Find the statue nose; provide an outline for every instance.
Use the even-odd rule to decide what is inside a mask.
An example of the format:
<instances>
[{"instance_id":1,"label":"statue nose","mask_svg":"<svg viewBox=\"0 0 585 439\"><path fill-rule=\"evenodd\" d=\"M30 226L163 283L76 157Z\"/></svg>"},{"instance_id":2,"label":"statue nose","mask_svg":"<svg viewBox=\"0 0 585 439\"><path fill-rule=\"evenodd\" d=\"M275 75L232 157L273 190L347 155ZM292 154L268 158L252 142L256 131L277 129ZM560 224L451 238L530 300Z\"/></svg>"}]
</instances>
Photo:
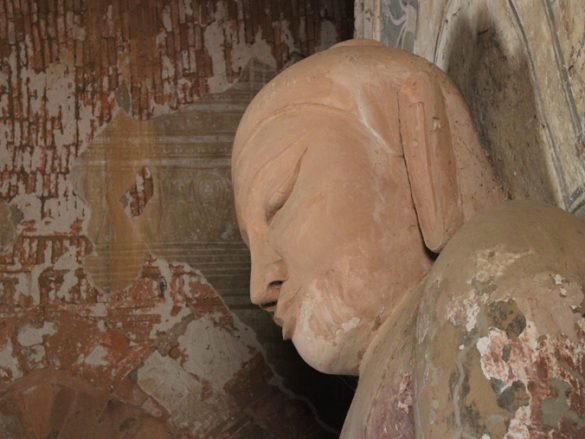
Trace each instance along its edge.
<instances>
[{"instance_id":1,"label":"statue nose","mask_svg":"<svg viewBox=\"0 0 585 439\"><path fill-rule=\"evenodd\" d=\"M282 285L287 279L287 272L285 263L281 258L274 260L267 263L255 262L253 257L252 262L252 269L250 289L252 303L256 304L269 311L273 311L279 296Z\"/></svg>"}]
</instances>

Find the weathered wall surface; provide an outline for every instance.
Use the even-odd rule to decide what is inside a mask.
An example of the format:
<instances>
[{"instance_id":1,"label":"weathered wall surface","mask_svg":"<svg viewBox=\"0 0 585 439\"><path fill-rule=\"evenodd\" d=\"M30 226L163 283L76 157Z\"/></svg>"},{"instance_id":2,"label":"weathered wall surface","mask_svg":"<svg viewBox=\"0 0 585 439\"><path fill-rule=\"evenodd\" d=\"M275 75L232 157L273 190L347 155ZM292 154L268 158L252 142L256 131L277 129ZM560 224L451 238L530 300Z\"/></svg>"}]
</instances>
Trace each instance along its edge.
<instances>
[{"instance_id":1,"label":"weathered wall surface","mask_svg":"<svg viewBox=\"0 0 585 439\"><path fill-rule=\"evenodd\" d=\"M15 299L5 292L5 302L0 308L2 347L0 354L0 430L3 436L12 438L83 437L89 431L94 438L137 438L246 437L322 437L325 433L306 404L291 398L279 388L251 330L233 317L218 295L199 273L183 264L169 264L159 259L149 258L143 264L140 276L127 288L106 296L94 288L88 288L84 297L76 289L68 302L58 295L65 282L66 270L46 269L40 279L40 304L28 306L9 305Z\"/></svg>"},{"instance_id":2,"label":"weathered wall surface","mask_svg":"<svg viewBox=\"0 0 585 439\"><path fill-rule=\"evenodd\" d=\"M68 435L85 425L92 425L104 435L130 437L167 437L211 435L215 437L264 437L270 432L280 437L323 435L324 431L307 408L273 384L279 381L261 353L264 348L274 355L270 365L297 374L300 369L288 366L291 355L275 348L276 329L259 339L232 313L234 309L245 322L259 328L271 328L267 319L247 304L248 258L233 219L228 163L233 134L246 104L258 89L286 64L352 35L351 2L324 0L273 1L121 0L0 0L0 365L0 426L15 437L43 437L58 430ZM203 276L215 285L228 307Z\"/></svg>"},{"instance_id":3,"label":"weathered wall surface","mask_svg":"<svg viewBox=\"0 0 585 439\"><path fill-rule=\"evenodd\" d=\"M585 168L584 147L585 88L583 80L585 73L585 10L581 0L494 1L482 0L358 0L356 4L356 35L378 39L392 45L402 47L426 58L445 70L459 87L472 111L484 146L490 154L502 182L513 198L530 198L548 202L585 216Z\"/></svg>"}]
</instances>

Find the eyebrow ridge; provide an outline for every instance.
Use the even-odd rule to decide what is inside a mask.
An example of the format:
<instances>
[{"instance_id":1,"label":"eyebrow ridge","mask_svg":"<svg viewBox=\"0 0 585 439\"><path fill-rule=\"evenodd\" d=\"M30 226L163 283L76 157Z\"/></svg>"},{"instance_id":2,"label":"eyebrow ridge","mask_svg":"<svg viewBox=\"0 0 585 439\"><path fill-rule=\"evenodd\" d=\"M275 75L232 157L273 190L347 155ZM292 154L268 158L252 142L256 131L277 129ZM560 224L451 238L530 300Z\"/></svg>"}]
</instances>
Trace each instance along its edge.
<instances>
[{"instance_id":1,"label":"eyebrow ridge","mask_svg":"<svg viewBox=\"0 0 585 439\"><path fill-rule=\"evenodd\" d=\"M261 166L253 175L250 180L250 187L252 187L254 182L259 178L259 174L262 174L265 169L270 166L274 162L280 160L284 154L292 148L300 143L306 136L306 134L291 143L280 152ZM303 151L298 159L302 158L308 149L308 145Z\"/></svg>"},{"instance_id":2,"label":"eyebrow ridge","mask_svg":"<svg viewBox=\"0 0 585 439\"><path fill-rule=\"evenodd\" d=\"M286 177L286 179L277 189L270 197L268 203L268 210L273 209L275 204L277 204L282 196L285 196L285 204L293 190L299 175L301 166L306 153L309 150L307 145L298 159L297 159L292 173ZM275 212L271 214L267 214L267 217L270 216L270 220L274 215ZM284 190L280 191L280 187L284 187ZM272 200L276 197L277 201ZM274 204L271 208L270 204Z\"/></svg>"},{"instance_id":3,"label":"eyebrow ridge","mask_svg":"<svg viewBox=\"0 0 585 439\"><path fill-rule=\"evenodd\" d=\"M306 136L306 134L291 143L275 156L262 165L254 174L250 179L249 188L253 187L255 182L267 167L268 167L275 161L281 159L283 155L293 147L303 141ZM302 153L297 161L297 165L304 156L310 146L306 146ZM240 228L240 232L246 232L246 227L242 227L244 228ZM246 196L251 192L248 190Z\"/></svg>"}]
</instances>

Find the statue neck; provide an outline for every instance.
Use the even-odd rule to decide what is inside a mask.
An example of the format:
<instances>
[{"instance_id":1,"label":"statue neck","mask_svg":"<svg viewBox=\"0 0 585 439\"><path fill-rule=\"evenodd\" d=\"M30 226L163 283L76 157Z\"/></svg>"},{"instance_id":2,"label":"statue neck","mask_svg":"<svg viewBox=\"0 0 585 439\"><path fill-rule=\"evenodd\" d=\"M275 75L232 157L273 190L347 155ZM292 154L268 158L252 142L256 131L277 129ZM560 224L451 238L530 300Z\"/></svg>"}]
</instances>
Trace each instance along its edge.
<instances>
[{"instance_id":1,"label":"statue neck","mask_svg":"<svg viewBox=\"0 0 585 439\"><path fill-rule=\"evenodd\" d=\"M424 278L406 294L400 304L394 307L393 312L386 316L386 317L373 336L363 356L359 366L359 376L363 377L366 370L370 373L372 369L376 368L380 360L384 360L389 353L399 351L402 349L414 350L417 311L419 306L422 294L422 288L425 278Z\"/></svg>"}]
</instances>

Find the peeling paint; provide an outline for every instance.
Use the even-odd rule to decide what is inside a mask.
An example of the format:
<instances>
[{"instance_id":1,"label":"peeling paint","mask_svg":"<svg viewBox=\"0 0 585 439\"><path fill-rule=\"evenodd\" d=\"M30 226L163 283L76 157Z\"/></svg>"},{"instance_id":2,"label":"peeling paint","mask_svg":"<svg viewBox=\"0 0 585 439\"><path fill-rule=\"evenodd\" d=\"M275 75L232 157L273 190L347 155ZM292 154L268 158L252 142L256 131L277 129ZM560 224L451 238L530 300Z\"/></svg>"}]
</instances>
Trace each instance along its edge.
<instances>
[{"instance_id":1,"label":"peeling paint","mask_svg":"<svg viewBox=\"0 0 585 439\"><path fill-rule=\"evenodd\" d=\"M476 346L481 355L481 368L486 378L501 383L497 386L498 400L501 405L513 411L515 415L510 424L507 437L529 437L529 433L533 427L541 422L550 428L557 429L561 427L561 419L568 419L579 428L585 427L585 418L581 407L575 410L582 410L579 414L570 408L570 400L582 398L584 380L577 364L577 370L571 371L572 366L565 364L562 352L583 357L585 352L583 341L576 345L567 340L559 340L545 336L539 336L532 322L527 321L525 330L517 337L510 337L503 329L491 328L487 336L478 339ZM551 417L555 413L559 413L553 422ZM504 355L506 346L510 348L508 354ZM545 415L540 419L541 410ZM565 390L559 392L559 386ZM508 402L499 401L508 398ZM520 387L522 391L513 390ZM516 409L515 404L521 405Z\"/></svg>"},{"instance_id":2,"label":"peeling paint","mask_svg":"<svg viewBox=\"0 0 585 439\"><path fill-rule=\"evenodd\" d=\"M80 363L84 363L91 366L109 366L108 357L108 352L103 346L99 345L94 348L91 351L86 357L81 357L79 361Z\"/></svg>"},{"instance_id":3,"label":"peeling paint","mask_svg":"<svg viewBox=\"0 0 585 439\"><path fill-rule=\"evenodd\" d=\"M12 342L10 339L6 339L2 345L0 349L0 378L4 379L8 379L12 380L17 379L23 376L23 372L20 368L18 362L13 355L14 354Z\"/></svg>"},{"instance_id":4,"label":"peeling paint","mask_svg":"<svg viewBox=\"0 0 585 439\"><path fill-rule=\"evenodd\" d=\"M0 0L0 220L0 259L0 315L3 325L0 349L0 416L6 415L6 407L21 407L20 419L23 425L36 425L37 419L28 419L27 395L43 395L50 413L49 387L56 393L94 398L97 393L139 420L136 409L143 406L161 418L164 426L171 415L175 427L184 425L183 415L200 423L197 436L209 435L202 414L194 411L171 414L132 383L139 366L155 352L166 359L175 354L177 367L203 386L194 398L217 398L221 403L209 417L227 414L216 433L266 429L244 413L252 403L236 403L222 390L183 370L181 353L177 338L190 345L184 333L189 323L201 318L215 329L212 344L221 340L218 333L224 330L233 345L241 344L242 356L219 381L254 381L266 395L266 401L278 400L291 411L277 414L284 430L295 431L295 425L285 419L304 419L306 425L321 431L314 420L266 381L274 376L260 358L258 369L241 371L260 349L255 339L233 316L201 274L180 262L187 258L174 243L166 248L172 254L159 256L144 244L135 254L132 245L143 242L145 215L156 206L160 167L154 169L148 160L128 160L124 142L116 142L109 177L120 192L108 204L134 225L122 231L128 245L120 262L108 254L103 266L90 265L105 250L90 232L93 220L116 215L89 204L73 179L77 167L81 178L90 173L86 164L80 165L80 156L94 148L92 142L122 116L136 129L137 139L163 144L180 126L165 127L151 139L139 122L201 103L202 113L214 106L231 118L246 104L253 89L238 82L254 57L274 70L284 67L295 51L307 57L321 39L320 10L302 1L294 10L277 2L258 10L258 2L194 2L187 0L124 2L99 1L31 3ZM231 134L226 130L204 134L204 141L174 144L174 154L194 145L205 152L213 135L215 144L231 143ZM180 221L198 224L210 209L204 208L190 216L172 211L174 233L181 234ZM349 27L337 18L348 10L346 4L330 12L338 29ZM205 104L200 98L233 88L240 101L223 94ZM168 433L156 428L150 434L160 438L186 436L188 431ZM163 176L176 172L176 159L163 156L158 165L172 165ZM257 83L266 82L272 73L266 69L253 71ZM2 431L10 437L49 436L35 433ZM110 282L106 288L96 281L105 266ZM137 148L146 154L153 151L151 143L139 142ZM36 380L41 376L56 386L42 387ZM237 235L233 230L219 230L228 240ZM134 169L111 172L120 164ZM101 231L107 234L121 231L106 227ZM176 188L170 188L179 200L182 196ZM18 404L5 395L18 395ZM127 422L121 431L131 434ZM147 233L158 234L155 226ZM302 28L300 21L311 24Z\"/></svg>"},{"instance_id":5,"label":"peeling paint","mask_svg":"<svg viewBox=\"0 0 585 439\"><path fill-rule=\"evenodd\" d=\"M244 338L237 332L230 333L221 328L211 316L206 316L189 323L183 335L178 338L179 347L184 352L185 358L182 363L185 370L197 376L205 377L215 389L220 390L242 367L254 354L256 343L253 343L249 336ZM250 345L245 343L246 338Z\"/></svg>"},{"instance_id":6,"label":"peeling paint","mask_svg":"<svg viewBox=\"0 0 585 439\"><path fill-rule=\"evenodd\" d=\"M50 336L56 333L55 323L51 322L44 322L41 327L37 327L30 325L23 326L18 332L17 339L18 343L22 346L26 347L30 347L37 344L41 344L45 336Z\"/></svg>"},{"instance_id":7,"label":"peeling paint","mask_svg":"<svg viewBox=\"0 0 585 439\"><path fill-rule=\"evenodd\" d=\"M202 399L203 386L196 378L185 371L177 362L170 358L161 356L158 352L154 352L145 362L143 367L138 370L138 383L143 390L150 395L171 414L171 420L176 428L187 428L192 434L200 435L213 430L229 419L230 413L224 407L227 402L214 398L206 400Z\"/></svg>"},{"instance_id":8,"label":"peeling paint","mask_svg":"<svg viewBox=\"0 0 585 439\"><path fill-rule=\"evenodd\" d=\"M530 251L519 253L510 252L506 251L504 247L497 246L493 248L479 251L477 255L475 255L475 265L476 269L474 279L479 282L487 282L495 280L503 275L508 268L521 258L526 257L533 253Z\"/></svg>"},{"instance_id":9,"label":"peeling paint","mask_svg":"<svg viewBox=\"0 0 585 439\"><path fill-rule=\"evenodd\" d=\"M458 325L464 321L467 332L471 332L477 325L477 319L481 306L485 305L490 297L488 293L494 290L497 279L502 276L509 267L522 258L529 256L532 252L516 253L505 252L501 247L497 247L487 250L483 250L476 255L474 263L476 269L473 278L467 282L472 288L457 304L449 309L447 316L453 325Z\"/></svg>"},{"instance_id":10,"label":"peeling paint","mask_svg":"<svg viewBox=\"0 0 585 439\"><path fill-rule=\"evenodd\" d=\"M581 437L585 432L585 322L582 305L585 300L582 286L585 227L580 220L555 208L515 201L465 225L439 257L425 284L425 300L420 304L417 326L417 358L425 358L417 368L416 399L420 413L415 420L422 431L437 436L526 438L533 437ZM494 246L493 242L503 242L507 245Z\"/></svg>"},{"instance_id":11,"label":"peeling paint","mask_svg":"<svg viewBox=\"0 0 585 439\"><path fill-rule=\"evenodd\" d=\"M143 166L139 172L135 175L135 181L131 188L123 194L120 201L127 216L131 218L141 215L154 193L154 185L151 171L147 166Z\"/></svg>"}]
</instances>

